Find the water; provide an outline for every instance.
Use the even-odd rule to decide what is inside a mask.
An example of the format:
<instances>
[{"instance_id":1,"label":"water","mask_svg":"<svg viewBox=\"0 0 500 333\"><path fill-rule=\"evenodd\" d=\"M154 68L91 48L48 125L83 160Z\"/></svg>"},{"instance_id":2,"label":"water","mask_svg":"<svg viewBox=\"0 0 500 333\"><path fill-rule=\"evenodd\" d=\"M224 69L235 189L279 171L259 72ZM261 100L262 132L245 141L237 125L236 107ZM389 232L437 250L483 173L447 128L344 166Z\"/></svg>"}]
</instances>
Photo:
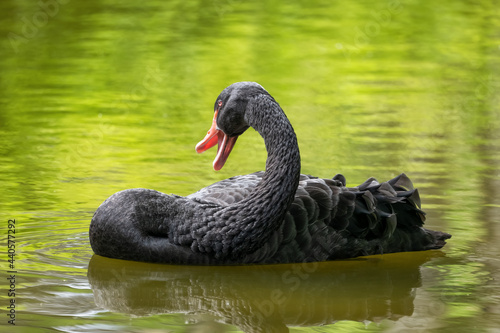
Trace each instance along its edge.
<instances>
[{"instance_id":1,"label":"water","mask_svg":"<svg viewBox=\"0 0 500 333\"><path fill-rule=\"evenodd\" d=\"M500 328L500 119L499 100L500 18L496 1L337 1L247 2L232 0L123 3L115 0L75 2L67 0L38 2L17 0L0 2L0 186L2 240L8 240L8 220L15 220L15 261L9 262L7 242L2 242L1 275L2 282L0 331L11 332L7 307L15 300L15 332L239 332L433 332L492 332ZM193 150L210 125L214 100L223 87L241 80L258 81L282 104L299 137L303 172L326 178L342 172L353 186L373 175L383 181L405 171L419 188L429 228L450 232L454 236L442 251L396 254L317 264L244 267L183 267L118 261L93 256L88 239L88 227L93 212L106 197L124 188L145 187L185 196L220 179L264 169L266 155L261 137L252 130L240 138L223 171L216 173L211 168L214 152L198 155ZM9 296L10 275L15 275L15 297Z\"/></svg>"}]
</instances>

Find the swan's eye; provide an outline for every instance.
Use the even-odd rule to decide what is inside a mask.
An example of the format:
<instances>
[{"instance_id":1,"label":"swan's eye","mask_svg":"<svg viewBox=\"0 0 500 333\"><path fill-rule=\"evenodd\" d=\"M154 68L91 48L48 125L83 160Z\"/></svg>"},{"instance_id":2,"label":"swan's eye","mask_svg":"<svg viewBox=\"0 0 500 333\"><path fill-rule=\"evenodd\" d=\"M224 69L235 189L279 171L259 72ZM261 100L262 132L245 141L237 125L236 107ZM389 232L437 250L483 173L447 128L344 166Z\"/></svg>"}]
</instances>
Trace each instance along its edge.
<instances>
[{"instance_id":1,"label":"swan's eye","mask_svg":"<svg viewBox=\"0 0 500 333\"><path fill-rule=\"evenodd\" d=\"M218 104L218 109L220 109L222 105L222 101L219 101Z\"/></svg>"}]
</instances>

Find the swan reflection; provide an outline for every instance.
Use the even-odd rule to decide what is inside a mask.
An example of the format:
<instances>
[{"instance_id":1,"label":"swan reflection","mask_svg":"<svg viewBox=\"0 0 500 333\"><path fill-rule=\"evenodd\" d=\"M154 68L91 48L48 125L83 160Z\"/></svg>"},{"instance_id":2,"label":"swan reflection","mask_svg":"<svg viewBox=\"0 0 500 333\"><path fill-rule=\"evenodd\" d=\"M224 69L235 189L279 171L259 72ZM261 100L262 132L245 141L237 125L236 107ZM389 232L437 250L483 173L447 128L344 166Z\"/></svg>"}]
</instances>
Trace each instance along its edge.
<instances>
[{"instance_id":1,"label":"swan reflection","mask_svg":"<svg viewBox=\"0 0 500 333\"><path fill-rule=\"evenodd\" d=\"M365 321L397 320L402 317L412 315L416 288L421 286L420 265L443 253L436 251L400 253L329 262L280 265L234 266L176 266L126 261L106 258L94 255L89 263L88 276L97 305L110 311L142 316L171 313L181 313L191 315L194 321L201 315L206 320L234 325L246 332L288 332L289 326L300 326L304 327L331 324L340 320Z\"/></svg>"}]
</instances>

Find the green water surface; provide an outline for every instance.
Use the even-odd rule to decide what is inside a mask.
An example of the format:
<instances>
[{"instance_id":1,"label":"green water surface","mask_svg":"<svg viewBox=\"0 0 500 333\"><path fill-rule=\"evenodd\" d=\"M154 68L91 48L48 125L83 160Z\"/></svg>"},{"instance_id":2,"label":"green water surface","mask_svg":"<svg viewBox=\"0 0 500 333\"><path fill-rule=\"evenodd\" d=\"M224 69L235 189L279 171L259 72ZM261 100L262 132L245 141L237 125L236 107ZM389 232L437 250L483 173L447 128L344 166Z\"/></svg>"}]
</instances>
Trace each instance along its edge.
<instances>
[{"instance_id":1,"label":"green water surface","mask_svg":"<svg viewBox=\"0 0 500 333\"><path fill-rule=\"evenodd\" d=\"M215 0L208 1L26 0L0 1L0 224L1 237L0 332L492 332L500 328L500 2L496 0L265 1ZM385 255L328 263L239 267L185 267L120 261L94 256L89 244L88 229L92 214L102 201L119 190L141 186L184 196L221 179L265 169L266 152L261 137L251 129L239 139L225 167L218 173L211 168L215 150L198 156L193 148L211 126L214 98L230 83L248 80L260 82L280 103L296 130L302 155L302 172L326 178L342 172L353 187L371 176L383 181L405 172L419 189L429 228L449 232L454 236L442 251ZM8 257L8 240L9 220L15 220L15 257ZM8 322L11 300L15 301L15 327ZM15 295L9 294L13 274Z\"/></svg>"}]
</instances>

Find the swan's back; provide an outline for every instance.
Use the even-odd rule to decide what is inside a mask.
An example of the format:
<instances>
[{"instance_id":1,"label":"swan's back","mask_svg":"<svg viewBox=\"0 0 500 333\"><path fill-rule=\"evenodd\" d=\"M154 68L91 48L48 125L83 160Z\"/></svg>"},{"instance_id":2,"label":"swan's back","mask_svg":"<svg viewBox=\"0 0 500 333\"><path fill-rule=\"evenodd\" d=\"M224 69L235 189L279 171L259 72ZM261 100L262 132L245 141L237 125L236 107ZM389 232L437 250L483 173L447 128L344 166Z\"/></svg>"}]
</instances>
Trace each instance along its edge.
<instances>
[{"instance_id":1,"label":"swan's back","mask_svg":"<svg viewBox=\"0 0 500 333\"><path fill-rule=\"evenodd\" d=\"M198 191L186 197L198 201L207 202L223 206L227 206L240 201L248 196L261 180L265 172L261 171L255 173L233 177L217 182Z\"/></svg>"},{"instance_id":2,"label":"swan's back","mask_svg":"<svg viewBox=\"0 0 500 333\"><path fill-rule=\"evenodd\" d=\"M321 261L384 253L433 249L441 248L450 236L445 233L426 230L422 226L425 220L425 214L421 209L419 194L406 174L402 174L382 184L372 177L357 187L346 187L345 177L337 175L331 179L324 179L301 174L294 201L288 211L282 224L265 246L245 258L244 262L265 262L269 263L286 262ZM233 177L213 184L189 196L192 200L225 206L238 202L248 196L261 180L264 173L259 172L251 174Z\"/></svg>"}]
</instances>

